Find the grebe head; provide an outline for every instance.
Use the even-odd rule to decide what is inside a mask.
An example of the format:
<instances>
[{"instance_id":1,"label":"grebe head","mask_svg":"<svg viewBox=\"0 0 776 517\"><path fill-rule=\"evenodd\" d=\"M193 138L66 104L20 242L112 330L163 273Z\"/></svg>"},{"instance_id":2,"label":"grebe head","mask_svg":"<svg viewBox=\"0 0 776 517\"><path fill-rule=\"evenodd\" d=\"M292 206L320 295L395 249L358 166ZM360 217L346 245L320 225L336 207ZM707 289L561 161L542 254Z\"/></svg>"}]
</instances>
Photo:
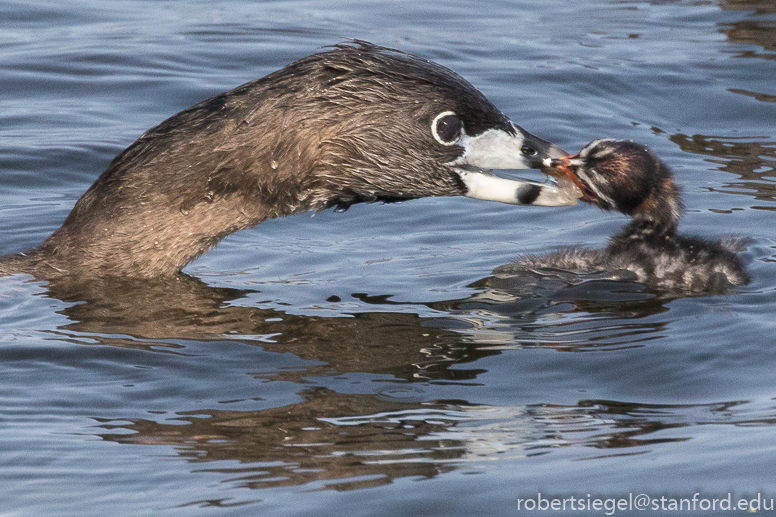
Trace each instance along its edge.
<instances>
[{"instance_id":1,"label":"grebe head","mask_svg":"<svg viewBox=\"0 0 776 517\"><path fill-rule=\"evenodd\" d=\"M545 173L572 181L582 192L582 200L606 210L615 210L631 216L635 219L649 222L675 230L681 218L683 210L679 188L674 181L672 171L645 146L629 141L606 139L591 141L576 155L545 159Z\"/></svg>"},{"instance_id":2,"label":"grebe head","mask_svg":"<svg viewBox=\"0 0 776 517\"><path fill-rule=\"evenodd\" d=\"M493 169L541 168L544 160L565 156L562 150L522 129L502 113L478 90L456 73L440 65L409 54L358 41L353 44L335 46L334 50L306 58L296 63L295 78L306 86L302 93L291 99L295 111L326 136L320 144L321 154L317 172L326 179L324 183L327 204L348 205L348 193L357 201L408 199L433 195L461 195L516 204L554 205L571 203L576 199L559 197L557 190L540 185L502 181L483 172Z\"/></svg>"}]
</instances>

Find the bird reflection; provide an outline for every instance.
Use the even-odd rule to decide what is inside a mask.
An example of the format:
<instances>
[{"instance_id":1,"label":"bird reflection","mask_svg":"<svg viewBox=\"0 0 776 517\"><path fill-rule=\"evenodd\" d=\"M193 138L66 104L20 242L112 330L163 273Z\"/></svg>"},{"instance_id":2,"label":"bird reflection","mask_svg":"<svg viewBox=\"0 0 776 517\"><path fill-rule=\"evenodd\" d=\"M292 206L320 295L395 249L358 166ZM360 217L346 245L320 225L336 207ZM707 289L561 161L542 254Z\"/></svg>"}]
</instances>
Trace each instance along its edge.
<instances>
[{"instance_id":1,"label":"bird reflection","mask_svg":"<svg viewBox=\"0 0 776 517\"><path fill-rule=\"evenodd\" d=\"M405 380L472 380L484 371L460 366L501 352L504 346L553 348L560 350L595 348L636 345L661 331L663 325L648 318L666 311L670 298L656 296L637 283L595 279L530 276L505 278L488 277L469 285L478 292L462 299L428 302L394 302L389 296L352 294L366 310L329 317L290 314L277 309L262 308L235 302L256 294L256 290L213 287L196 278L181 274L171 280L105 279L83 283L58 279L47 284L48 296L73 304L60 311L70 322L57 330L64 337L87 336L97 344L139 349L176 351L184 340L221 341L225 339L262 347L269 352L291 353L305 360L319 361L308 373L329 374L349 372L386 373ZM592 336L589 329L569 341L569 331L586 319L611 318L614 322L605 329L607 336ZM438 316L422 317L406 310L395 311L396 304L434 309ZM558 325L564 326L561 338Z\"/></svg>"},{"instance_id":2,"label":"bird reflection","mask_svg":"<svg viewBox=\"0 0 776 517\"><path fill-rule=\"evenodd\" d=\"M419 403L387 401L375 395L343 394L320 388L303 392L303 403L260 411L224 411L204 410L184 414L173 424L131 418L115 425L110 421L100 422L102 439L125 444L174 446L179 456L202 469L227 475L233 485L250 488L308 485L338 490L349 490L387 484L400 477L432 477L457 469L477 470L478 464L489 459L512 460L549 453L563 447L578 447L578 459L647 453L654 444L690 440L691 431L683 435L682 428L696 424L775 424L776 418L754 421L736 418L736 407L746 403L739 401L686 406L645 404L600 400L582 400L574 405L541 404L519 407L497 407L466 404L459 401ZM111 432L116 428L132 430L133 434ZM669 438L659 431L674 429Z\"/></svg>"},{"instance_id":3,"label":"bird reflection","mask_svg":"<svg viewBox=\"0 0 776 517\"><path fill-rule=\"evenodd\" d=\"M446 461L462 457L465 451L465 441L442 438L435 440L417 440L444 432L451 420L444 415L444 405L391 402L374 395L342 394L320 388L305 391L303 403L260 411L199 411L179 416L188 425L173 425L146 420L132 420L131 424L122 423L120 428L133 430L134 435L103 433L103 439L124 443L152 445L175 445L182 457L196 464L232 460L248 465L235 469L226 466L218 471L238 475L237 484L252 488L305 484L324 480L327 485L340 490L385 484L398 477L413 476L432 477L455 467L444 465ZM352 425L339 425L328 420L334 415L365 415L360 423ZM355 483L348 480L365 477L369 478ZM110 421L101 424L110 431Z\"/></svg>"}]
</instances>

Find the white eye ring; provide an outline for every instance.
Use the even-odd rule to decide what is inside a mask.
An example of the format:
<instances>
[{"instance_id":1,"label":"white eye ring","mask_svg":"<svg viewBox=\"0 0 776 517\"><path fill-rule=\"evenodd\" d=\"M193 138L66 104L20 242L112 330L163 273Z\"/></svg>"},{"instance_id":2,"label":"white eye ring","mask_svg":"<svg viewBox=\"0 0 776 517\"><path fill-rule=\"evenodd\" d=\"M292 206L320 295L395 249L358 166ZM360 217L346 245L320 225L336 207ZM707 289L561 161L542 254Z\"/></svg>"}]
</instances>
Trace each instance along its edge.
<instances>
[{"instance_id":1,"label":"white eye ring","mask_svg":"<svg viewBox=\"0 0 776 517\"><path fill-rule=\"evenodd\" d=\"M431 124L431 131L433 136L436 141L442 145L447 146L451 146L456 144L460 138L460 137L452 141L446 141L441 138L437 131L437 123L443 118L450 115L458 117L453 111L443 111L436 116L433 120ZM464 129L461 126L461 137L464 133Z\"/></svg>"}]
</instances>

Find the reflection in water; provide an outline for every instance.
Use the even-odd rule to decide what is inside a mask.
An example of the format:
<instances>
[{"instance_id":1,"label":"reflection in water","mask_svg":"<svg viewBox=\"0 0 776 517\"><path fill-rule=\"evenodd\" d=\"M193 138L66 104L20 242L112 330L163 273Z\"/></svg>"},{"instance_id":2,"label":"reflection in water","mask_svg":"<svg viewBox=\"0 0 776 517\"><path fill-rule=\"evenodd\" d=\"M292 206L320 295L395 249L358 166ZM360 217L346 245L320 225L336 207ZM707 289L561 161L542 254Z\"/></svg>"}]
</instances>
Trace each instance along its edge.
<instances>
[{"instance_id":1,"label":"reflection in water","mask_svg":"<svg viewBox=\"0 0 776 517\"><path fill-rule=\"evenodd\" d=\"M728 183L729 188L718 190L727 193L752 193L757 200L773 202L776 189L774 178L776 174L776 142L761 137L749 138L734 138L699 135L690 136L678 134L670 138L684 151L712 156L720 159L720 170L738 175L744 181ZM720 7L725 10L751 11L753 15L739 21L720 23L720 31L727 36L729 42L745 45L750 47L737 53L739 57L749 58L776 59L776 21L767 15L776 14L776 7L773 2L759 0L726 0L720 3ZM760 92L732 88L728 91L755 98L759 101L769 103L776 102L774 91ZM771 206L755 206L751 208L774 210ZM752 46L762 47L762 51L753 50Z\"/></svg>"},{"instance_id":2,"label":"reflection in water","mask_svg":"<svg viewBox=\"0 0 776 517\"><path fill-rule=\"evenodd\" d=\"M776 95L761 93L753 92L741 89L736 89L732 88L727 91L734 93L745 95L752 97L759 101L764 102L776 102Z\"/></svg>"},{"instance_id":3,"label":"reflection in water","mask_svg":"<svg viewBox=\"0 0 776 517\"><path fill-rule=\"evenodd\" d=\"M317 483L326 488L346 490L386 484L399 477L430 477L459 468L474 473L483 461L542 455L563 447L578 447L579 460L646 453L653 444L691 440L691 433L671 432L669 436L661 431L703 424L752 425L776 425L776 413L771 412L752 417L746 414L746 401L693 405L647 405L614 401L584 400L573 406L541 404L524 407L499 407L466 405L459 402L413 403L388 402L372 395L346 395L323 389L306 391L303 403L262 411L197 411L180 416L185 425L161 423L136 419L115 424L103 420L101 438L123 444L172 445L179 456L194 464L217 463L204 469L229 475L228 482L239 487L259 488ZM587 449L610 449L606 454L589 453ZM122 428L123 433L111 433L113 428ZM225 462L239 461L239 467Z\"/></svg>"},{"instance_id":4,"label":"reflection in water","mask_svg":"<svg viewBox=\"0 0 776 517\"><path fill-rule=\"evenodd\" d=\"M306 484L343 490L384 484L403 476L431 477L455 469L477 469L476 461L547 453L557 446L572 445L599 447L642 445L650 441L635 438L663 427L659 418L650 421L642 410L632 409L615 414L612 404L604 405L505 407L474 405L464 401L425 402L401 393L342 393L312 384L310 379L348 374L380 374L404 382L471 381L486 371L464 365L508 348L538 347L566 351L589 351L639 346L661 335L665 325L666 302L639 284L577 277L487 278L472 285L481 291L466 299L422 304L440 315L424 318L412 313L375 311L336 317L298 316L275 310L232 304L255 292L213 287L183 274L172 281L105 280L84 285L60 280L49 285L48 295L69 303L61 312L70 321L56 331L72 341L187 355L187 341L235 341L312 360L302 368L274 369L264 382L291 381L290 390L300 390L301 403L250 411L202 409L177 413L174 423L140 418L104 418L94 413L104 439L127 444L172 445L180 456L195 464L209 464L205 470L222 473L236 486L256 488ZM394 305L386 296L354 295L366 305ZM249 374L256 365L246 365L237 375ZM218 463L237 460L240 465Z\"/></svg>"},{"instance_id":5,"label":"reflection in water","mask_svg":"<svg viewBox=\"0 0 776 517\"><path fill-rule=\"evenodd\" d=\"M755 15L764 15L776 13L776 5L770 0L723 0L720 4L721 9L729 10L753 11Z\"/></svg>"},{"instance_id":6,"label":"reflection in water","mask_svg":"<svg viewBox=\"0 0 776 517\"><path fill-rule=\"evenodd\" d=\"M100 280L83 285L59 280L49 285L49 295L66 302L79 302L61 311L72 322L58 329L66 339L95 341L104 345L172 351L181 347L180 340L216 341L225 339L260 346L268 351L294 354L301 358L325 363L305 370L308 375L334 375L345 372L387 373L407 380L416 379L419 371L438 379L472 379L481 371L458 368L450 371L450 365L470 362L498 352L477 349L476 345L463 341L460 332L444 329L445 318L430 320L409 313L378 312L347 314L337 317L300 316L269 309L231 305L232 301L245 297L254 291L211 287L197 279L186 275L180 275L171 281ZM444 350L445 362L441 364L433 350ZM283 380L296 380L294 372L286 372Z\"/></svg>"},{"instance_id":7,"label":"reflection in water","mask_svg":"<svg viewBox=\"0 0 776 517\"><path fill-rule=\"evenodd\" d=\"M722 32L727 35L730 42L750 45L754 45L762 47L765 52L758 52L752 49L743 51L738 54L741 57L750 58L754 57L772 60L776 58L776 23L772 20L743 20L728 24L722 24Z\"/></svg>"},{"instance_id":8,"label":"reflection in water","mask_svg":"<svg viewBox=\"0 0 776 517\"><path fill-rule=\"evenodd\" d=\"M639 283L597 278L593 275L580 275L557 271L542 273L488 277L471 285L486 290L467 299L454 302L440 302L432 305L455 314L476 314L483 323L478 333L471 333L480 344L480 348L550 348L560 351L584 351L604 348L608 350L643 346L643 342L662 337L662 331L671 319L654 317L668 311L666 304L672 300L659 293L651 292Z\"/></svg>"},{"instance_id":9,"label":"reflection in water","mask_svg":"<svg viewBox=\"0 0 776 517\"><path fill-rule=\"evenodd\" d=\"M719 170L732 173L740 177L740 181L726 182L726 188L717 188L716 190L724 193L752 195L756 200L773 203L776 192L776 141L754 138L736 138L700 135L686 135L681 133L670 136L670 140L676 144L685 152L713 157L709 161L720 164ZM773 210L773 206L753 206L752 208L767 210Z\"/></svg>"},{"instance_id":10,"label":"reflection in water","mask_svg":"<svg viewBox=\"0 0 776 517\"><path fill-rule=\"evenodd\" d=\"M666 312L669 300L646 290L642 284L589 278L579 275L545 275L503 278L489 277L469 286L482 291L462 300L410 304L430 308L439 313L437 317L421 317L415 313L376 311L329 317L294 315L277 310L232 304L256 291L212 287L191 276L180 275L172 281L101 280L82 284L58 280L48 285L48 295L72 304L60 312L71 322L58 328L58 333L66 339L84 343L93 342L114 346L174 352L184 346L180 340L217 341L225 339L255 345L272 352L291 352L302 359L319 361L322 365L308 368L307 375L333 375L344 372L386 373L405 380L465 380L474 378L483 371L459 366L497 353L506 344L580 350L605 346L630 346L657 337L667 321L650 318ZM386 297L354 294L364 305L397 305Z\"/></svg>"},{"instance_id":11,"label":"reflection in water","mask_svg":"<svg viewBox=\"0 0 776 517\"><path fill-rule=\"evenodd\" d=\"M753 11L754 16L749 18L730 23L720 23L720 32L726 35L729 42L760 47L766 52L758 52L752 49L741 51L737 56L748 58L754 57L772 60L776 58L776 22L772 19L755 18L761 16L776 14L776 7L773 2L745 0L727 0L719 4L724 10L734 10Z\"/></svg>"},{"instance_id":12,"label":"reflection in water","mask_svg":"<svg viewBox=\"0 0 776 517\"><path fill-rule=\"evenodd\" d=\"M296 485L325 480L328 486L342 490L385 484L398 477L413 476L431 477L453 469L445 462L464 456L466 441L442 437L449 424L469 418L462 412L450 410L439 404L406 404L387 401L372 395L346 395L323 389L315 389L303 394L305 401L299 404L255 412L223 411L199 411L180 416L188 425L173 425L144 420L133 420L131 425L118 425L137 434L103 434L103 438L121 443L176 446L179 454L190 461L198 463L233 460L247 465L215 469L233 475L232 483L257 489L278 485ZM339 415L361 415L357 420L340 419ZM101 426L111 430L110 422Z\"/></svg>"}]
</instances>

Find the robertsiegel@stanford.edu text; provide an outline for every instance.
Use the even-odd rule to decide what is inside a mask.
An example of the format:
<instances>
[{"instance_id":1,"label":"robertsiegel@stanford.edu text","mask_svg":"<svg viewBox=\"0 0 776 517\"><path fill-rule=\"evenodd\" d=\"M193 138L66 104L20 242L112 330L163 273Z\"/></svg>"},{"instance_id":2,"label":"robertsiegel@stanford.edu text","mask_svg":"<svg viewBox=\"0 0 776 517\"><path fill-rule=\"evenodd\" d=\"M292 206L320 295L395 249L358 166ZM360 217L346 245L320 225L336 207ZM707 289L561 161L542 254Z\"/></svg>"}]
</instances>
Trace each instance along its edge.
<instances>
[{"instance_id":1,"label":"robertsiegel@stanford.edu text","mask_svg":"<svg viewBox=\"0 0 776 517\"><path fill-rule=\"evenodd\" d=\"M521 498L517 500L518 511L603 511L608 516L613 515L618 511L646 510L669 511L774 511L774 499L765 497L759 493L754 497L735 497L730 492L723 497L711 497L696 493L689 497L652 497L643 493L635 495L630 492L627 497L594 497L589 494L585 497L545 497L539 492L536 497L528 498Z\"/></svg>"}]
</instances>

